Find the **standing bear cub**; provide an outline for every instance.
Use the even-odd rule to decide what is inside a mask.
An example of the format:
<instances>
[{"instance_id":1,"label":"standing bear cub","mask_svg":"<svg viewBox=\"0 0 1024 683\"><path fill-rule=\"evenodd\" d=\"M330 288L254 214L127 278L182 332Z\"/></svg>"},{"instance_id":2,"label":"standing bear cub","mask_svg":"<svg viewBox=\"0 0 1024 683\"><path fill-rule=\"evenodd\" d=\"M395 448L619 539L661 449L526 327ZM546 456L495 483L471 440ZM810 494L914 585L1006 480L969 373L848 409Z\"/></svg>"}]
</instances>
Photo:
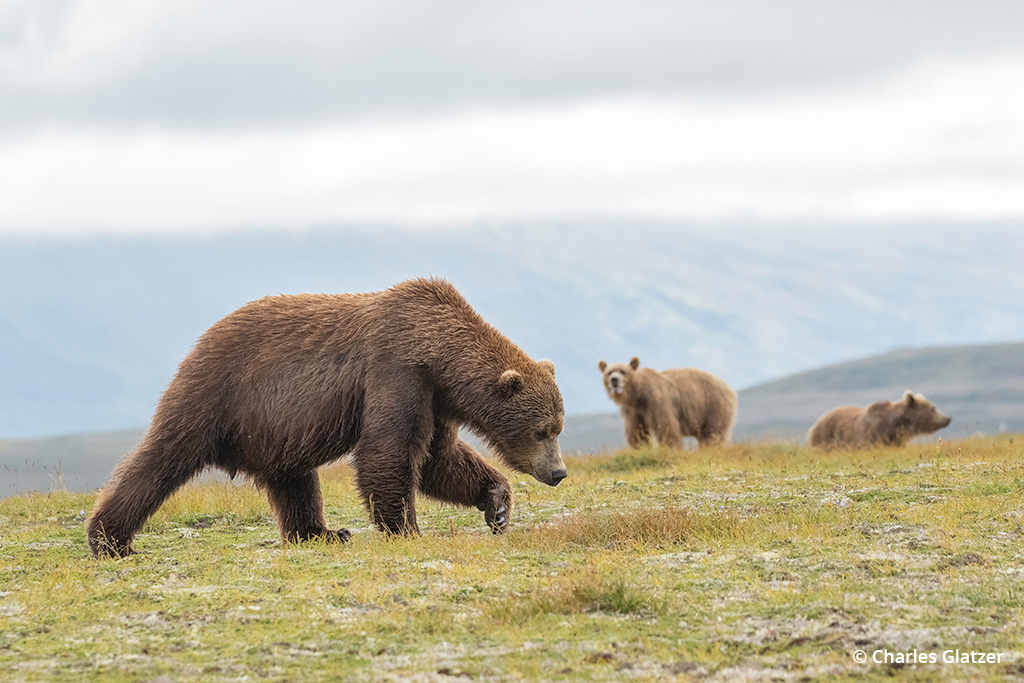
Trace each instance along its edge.
<instances>
[{"instance_id":1,"label":"standing bear cub","mask_svg":"<svg viewBox=\"0 0 1024 683\"><path fill-rule=\"evenodd\" d=\"M608 365L603 359L598 363L608 395L619 407L625 422L625 435L628 446L635 448L649 441L652 435L656 437L659 444L671 448L682 448L685 435L695 437L701 447L730 441L737 412L737 394L722 378L694 368L672 369L661 372L648 368L639 368L640 360L634 356L628 364L620 363Z\"/></svg>"},{"instance_id":2,"label":"standing bear cub","mask_svg":"<svg viewBox=\"0 0 1024 683\"><path fill-rule=\"evenodd\" d=\"M134 536L168 496L202 470L213 467L246 474L266 492L285 541L313 539L348 541L349 531L327 529L317 468L351 453L358 489L378 528L390 534L418 534L415 493L484 511L486 523L497 533L506 529L513 504L509 481L457 435L462 424L481 436L508 466L555 487L566 475L557 440L563 426L563 405L551 361L535 361L481 318L448 281L417 278L378 293L274 296L255 301L228 315L203 334L165 391L143 440L116 468L88 523L88 538L93 554L123 556L130 553Z\"/></svg>"},{"instance_id":3,"label":"standing bear cub","mask_svg":"<svg viewBox=\"0 0 1024 683\"><path fill-rule=\"evenodd\" d=\"M899 402L879 401L866 408L848 407L836 408L820 417L807 433L810 446L825 450L862 448L876 444L899 446L914 435L932 433L949 425L952 419L937 409L935 405L921 394L907 391Z\"/></svg>"}]
</instances>

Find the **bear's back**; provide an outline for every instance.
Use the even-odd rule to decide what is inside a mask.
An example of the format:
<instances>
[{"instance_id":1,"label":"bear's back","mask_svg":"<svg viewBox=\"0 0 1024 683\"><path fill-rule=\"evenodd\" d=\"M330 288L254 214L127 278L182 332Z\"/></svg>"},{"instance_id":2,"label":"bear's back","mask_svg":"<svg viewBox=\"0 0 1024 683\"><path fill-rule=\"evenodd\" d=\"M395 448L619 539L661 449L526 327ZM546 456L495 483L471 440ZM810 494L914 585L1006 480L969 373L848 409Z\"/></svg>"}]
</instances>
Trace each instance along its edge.
<instances>
[{"instance_id":1,"label":"bear's back","mask_svg":"<svg viewBox=\"0 0 1024 683\"><path fill-rule=\"evenodd\" d=\"M661 373L671 387L672 398L681 426L692 435L698 436L707 432L728 439L735 421L738 401L736 393L724 380L708 372L695 368L676 368L667 370Z\"/></svg>"},{"instance_id":2,"label":"bear's back","mask_svg":"<svg viewBox=\"0 0 1024 683\"><path fill-rule=\"evenodd\" d=\"M808 432L808 440L811 446L834 448L854 447L864 443L868 438L869 427L865 419L867 411L862 408L851 406L843 406L827 412L818 419Z\"/></svg>"},{"instance_id":3,"label":"bear's back","mask_svg":"<svg viewBox=\"0 0 1024 683\"><path fill-rule=\"evenodd\" d=\"M682 400L690 405L698 405L706 409L715 406L724 405L736 405L736 392L722 379L708 372L695 368L676 368L666 370L662 373L672 384L677 390Z\"/></svg>"}]
</instances>

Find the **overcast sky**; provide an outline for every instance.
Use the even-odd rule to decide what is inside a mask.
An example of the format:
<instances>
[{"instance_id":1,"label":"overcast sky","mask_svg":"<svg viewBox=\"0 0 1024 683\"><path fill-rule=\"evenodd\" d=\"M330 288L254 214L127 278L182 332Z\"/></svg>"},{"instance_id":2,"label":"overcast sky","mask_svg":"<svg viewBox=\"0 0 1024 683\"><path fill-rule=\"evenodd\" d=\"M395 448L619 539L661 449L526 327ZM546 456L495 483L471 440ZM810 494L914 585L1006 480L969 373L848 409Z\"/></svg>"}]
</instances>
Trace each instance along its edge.
<instances>
[{"instance_id":1,"label":"overcast sky","mask_svg":"<svg viewBox=\"0 0 1024 683\"><path fill-rule=\"evenodd\" d=\"M173 2L0 0L0 232L285 227L365 221L434 225L529 217L631 215L690 220L749 218L871 220L1024 218L1024 2L782 2L709 0L705 2Z\"/></svg>"}]
</instances>

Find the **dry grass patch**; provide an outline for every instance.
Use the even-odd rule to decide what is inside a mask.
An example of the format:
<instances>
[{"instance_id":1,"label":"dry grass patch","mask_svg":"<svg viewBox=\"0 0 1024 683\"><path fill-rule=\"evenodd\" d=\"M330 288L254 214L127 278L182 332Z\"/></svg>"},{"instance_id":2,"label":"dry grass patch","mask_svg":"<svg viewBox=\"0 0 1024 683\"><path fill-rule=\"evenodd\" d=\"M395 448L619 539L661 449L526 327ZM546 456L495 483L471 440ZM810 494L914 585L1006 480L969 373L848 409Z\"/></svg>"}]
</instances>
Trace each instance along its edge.
<instances>
[{"instance_id":1,"label":"dry grass patch","mask_svg":"<svg viewBox=\"0 0 1024 683\"><path fill-rule=\"evenodd\" d=\"M652 616L666 612L667 601L627 574L610 575L598 572L585 570L574 572L551 582L547 585L534 587L526 594L516 595L493 604L487 610L488 617L502 623L520 626L537 617L548 615L573 615L599 612L629 615Z\"/></svg>"},{"instance_id":2,"label":"dry grass patch","mask_svg":"<svg viewBox=\"0 0 1024 683\"><path fill-rule=\"evenodd\" d=\"M529 534L529 542L537 547L572 548L604 548L617 550L643 548L662 548L687 540L692 530L692 516L687 510L677 507L649 509L586 511L569 514L552 521L538 525Z\"/></svg>"}]
</instances>

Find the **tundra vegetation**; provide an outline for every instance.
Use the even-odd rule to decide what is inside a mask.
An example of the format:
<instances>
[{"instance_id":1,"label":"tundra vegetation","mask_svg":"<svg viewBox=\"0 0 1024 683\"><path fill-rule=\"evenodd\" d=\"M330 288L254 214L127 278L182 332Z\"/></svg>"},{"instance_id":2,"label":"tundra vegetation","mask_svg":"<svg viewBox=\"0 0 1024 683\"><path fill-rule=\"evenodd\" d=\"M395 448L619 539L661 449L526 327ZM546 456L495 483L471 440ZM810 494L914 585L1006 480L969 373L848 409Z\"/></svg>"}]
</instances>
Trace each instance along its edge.
<instances>
[{"instance_id":1,"label":"tundra vegetation","mask_svg":"<svg viewBox=\"0 0 1024 683\"><path fill-rule=\"evenodd\" d=\"M513 473L517 505L507 534L493 536L478 511L423 501L419 509L423 536L389 538L369 527L349 469L341 464L322 470L327 519L354 532L351 544L282 544L263 494L250 486L205 480L181 489L149 520L135 544L139 553L122 560L93 560L82 525L97 496L56 491L0 499L0 680L112 681L647 680L989 680L1024 679L1024 439L1007 436L824 454L786 443L739 443L697 451L642 450L566 459L570 478L555 490ZM871 652L937 652L938 663L871 662ZM1003 653L1000 663L942 663L943 650ZM853 660L857 649L870 654L863 665Z\"/></svg>"}]
</instances>

